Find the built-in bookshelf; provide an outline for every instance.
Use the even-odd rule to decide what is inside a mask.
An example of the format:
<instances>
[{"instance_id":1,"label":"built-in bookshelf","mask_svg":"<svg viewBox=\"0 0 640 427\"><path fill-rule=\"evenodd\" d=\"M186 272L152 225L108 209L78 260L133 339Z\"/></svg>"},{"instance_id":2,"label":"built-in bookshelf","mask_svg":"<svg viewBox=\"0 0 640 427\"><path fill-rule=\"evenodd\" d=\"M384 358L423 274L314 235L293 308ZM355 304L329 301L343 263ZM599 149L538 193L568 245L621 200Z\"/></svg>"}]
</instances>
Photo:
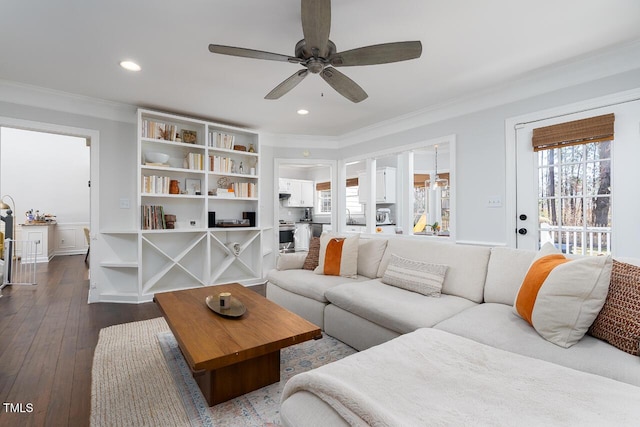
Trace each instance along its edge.
<instances>
[{"instance_id":1,"label":"built-in bookshelf","mask_svg":"<svg viewBox=\"0 0 640 427\"><path fill-rule=\"evenodd\" d=\"M126 284L114 290L107 300L137 302L150 300L158 292L232 282L253 284L262 282L262 260L265 254L259 214L260 150L258 133L252 131L162 112L138 109L137 156L137 204L138 220L134 230L103 230L110 248L110 259L101 264L104 275L115 280L124 280Z\"/></svg>"}]
</instances>

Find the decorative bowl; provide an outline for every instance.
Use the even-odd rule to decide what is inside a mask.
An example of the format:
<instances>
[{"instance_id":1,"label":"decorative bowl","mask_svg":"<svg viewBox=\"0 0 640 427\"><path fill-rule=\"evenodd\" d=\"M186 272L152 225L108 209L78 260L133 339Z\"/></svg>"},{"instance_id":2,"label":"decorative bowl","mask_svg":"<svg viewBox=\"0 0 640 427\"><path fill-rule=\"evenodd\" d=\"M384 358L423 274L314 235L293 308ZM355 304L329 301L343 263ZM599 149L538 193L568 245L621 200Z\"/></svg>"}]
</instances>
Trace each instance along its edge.
<instances>
[{"instance_id":1,"label":"decorative bowl","mask_svg":"<svg viewBox=\"0 0 640 427\"><path fill-rule=\"evenodd\" d=\"M145 155L145 161L151 163L159 163L163 164L167 162L168 161L170 156L167 154L162 153L158 152L146 152Z\"/></svg>"}]
</instances>

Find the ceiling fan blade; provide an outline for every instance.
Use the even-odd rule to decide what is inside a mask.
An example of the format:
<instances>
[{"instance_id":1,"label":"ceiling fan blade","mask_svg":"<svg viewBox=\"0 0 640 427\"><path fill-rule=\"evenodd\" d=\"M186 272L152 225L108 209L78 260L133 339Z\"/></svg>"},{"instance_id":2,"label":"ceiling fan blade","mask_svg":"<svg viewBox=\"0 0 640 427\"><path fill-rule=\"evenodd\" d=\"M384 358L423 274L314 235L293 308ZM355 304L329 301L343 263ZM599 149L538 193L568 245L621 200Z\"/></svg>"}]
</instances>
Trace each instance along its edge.
<instances>
[{"instance_id":1,"label":"ceiling fan blade","mask_svg":"<svg viewBox=\"0 0 640 427\"><path fill-rule=\"evenodd\" d=\"M305 42L305 54L309 57L314 56L314 48L318 50L317 56L326 58L328 51L328 44L331 22L331 0L301 0L301 14L303 31Z\"/></svg>"},{"instance_id":2,"label":"ceiling fan blade","mask_svg":"<svg viewBox=\"0 0 640 427\"><path fill-rule=\"evenodd\" d=\"M215 53L233 56L244 57L248 58L268 60L288 62L299 63L301 59L285 55L267 52L256 50L222 45L210 44L209 49L210 52Z\"/></svg>"},{"instance_id":3,"label":"ceiling fan blade","mask_svg":"<svg viewBox=\"0 0 640 427\"><path fill-rule=\"evenodd\" d=\"M269 99L271 100L278 99L287 93L300 83L309 73L307 69L302 69L295 73L287 79L281 83L265 96L265 99Z\"/></svg>"},{"instance_id":4,"label":"ceiling fan blade","mask_svg":"<svg viewBox=\"0 0 640 427\"><path fill-rule=\"evenodd\" d=\"M398 42L375 45L359 48L337 53L333 55L329 58L331 65L336 67L343 66L351 66L372 65L390 63L419 58L422 52L422 46L420 41L408 41L406 42Z\"/></svg>"},{"instance_id":5,"label":"ceiling fan blade","mask_svg":"<svg viewBox=\"0 0 640 427\"><path fill-rule=\"evenodd\" d=\"M333 88L339 93L351 101L355 103L361 102L368 97L367 93L357 84L352 80L334 68L328 67L323 70L320 74L323 79Z\"/></svg>"}]
</instances>

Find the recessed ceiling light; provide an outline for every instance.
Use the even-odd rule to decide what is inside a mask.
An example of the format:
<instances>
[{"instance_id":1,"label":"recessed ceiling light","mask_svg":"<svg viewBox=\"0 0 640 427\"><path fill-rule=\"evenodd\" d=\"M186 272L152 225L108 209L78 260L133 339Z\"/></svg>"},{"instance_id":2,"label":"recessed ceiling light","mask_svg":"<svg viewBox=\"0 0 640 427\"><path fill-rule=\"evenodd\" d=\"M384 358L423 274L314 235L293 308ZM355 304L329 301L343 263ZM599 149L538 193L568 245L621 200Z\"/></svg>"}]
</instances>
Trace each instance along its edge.
<instances>
[{"instance_id":1,"label":"recessed ceiling light","mask_svg":"<svg viewBox=\"0 0 640 427\"><path fill-rule=\"evenodd\" d=\"M304 109L301 109L296 112L300 115L305 115L309 114L309 111Z\"/></svg>"},{"instance_id":2,"label":"recessed ceiling light","mask_svg":"<svg viewBox=\"0 0 640 427\"><path fill-rule=\"evenodd\" d=\"M120 62L120 66L125 69L131 71L140 71L141 67L139 65L132 61L125 60Z\"/></svg>"}]
</instances>

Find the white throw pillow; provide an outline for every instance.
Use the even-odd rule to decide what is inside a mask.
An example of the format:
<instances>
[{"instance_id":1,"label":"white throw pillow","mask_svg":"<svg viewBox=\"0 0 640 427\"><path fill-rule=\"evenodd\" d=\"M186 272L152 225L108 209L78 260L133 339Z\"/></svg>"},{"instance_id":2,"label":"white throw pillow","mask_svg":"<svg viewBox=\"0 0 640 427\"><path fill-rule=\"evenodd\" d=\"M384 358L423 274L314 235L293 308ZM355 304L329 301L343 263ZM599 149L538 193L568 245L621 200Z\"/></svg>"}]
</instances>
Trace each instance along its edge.
<instances>
[{"instance_id":1,"label":"white throw pillow","mask_svg":"<svg viewBox=\"0 0 640 427\"><path fill-rule=\"evenodd\" d=\"M580 340L594 321L604 304L607 294L611 275L612 261L611 256L598 256L568 259L549 243L543 246L531 265L518 292L514 305L514 312L531 324L542 337L551 342L565 348L572 346Z\"/></svg>"},{"instance_id":2,"label":"white throw pillow","mask_svg":"<svg viewBox=\"0 0 640 427\"><path fill-rule=\"evenodd\" d=\"M390 261L384 274L381 280L383 283L422 294L428 296L439 297L441 293L443 283L448 266L439 264L434 264L408 259L391 254Z\"/></svg>"},{"instance_id":3,"label":"white throw pillow","mask_svg":"<svg viewBox=\"0 0 640 427\"><path fill-rule=\"evenodd\" d=\"M329 233L323 233L320 238L320 243L319 266L313 271L317 274L340 276L352 278L357 278L358 258L359 235L344 237Z\"/></svg>"},{"instance_id":4,"label":"white throw pillow","mask_svg":"<svg viewBox=\"0 0 640 427\"><path fill-rule=\"evenodd\" d=\"M276 269L279 270L302 269L304 262L306 258L307 254L306 252L299 252L297 253L284 253L279 255L277 259Z\"/></svg>"},{"instance_id":5,"label":"white throw pillow","mask_svg":"<svg viewBox=\"0 0 640 427\"><path fill-rule=\"evenodd\" d=\"M387 246L387 239L372 238L370 239L361 239L360 242L358 252L358 274L364 276L374 279L376 278L379 266Z\"/></svg>"}]
</instances>

